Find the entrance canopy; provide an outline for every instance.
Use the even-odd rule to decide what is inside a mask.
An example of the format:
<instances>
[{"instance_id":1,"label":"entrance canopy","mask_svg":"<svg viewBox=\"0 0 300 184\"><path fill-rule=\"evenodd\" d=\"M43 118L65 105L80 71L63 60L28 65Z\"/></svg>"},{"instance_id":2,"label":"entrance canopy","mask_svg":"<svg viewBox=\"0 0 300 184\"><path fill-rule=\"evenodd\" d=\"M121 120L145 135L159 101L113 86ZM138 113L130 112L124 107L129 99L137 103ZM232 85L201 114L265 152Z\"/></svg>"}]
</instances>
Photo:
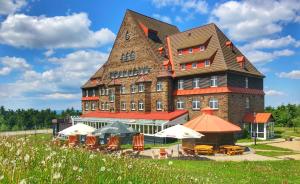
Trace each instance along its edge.
<instances>
[{"instance_id":1,"label":"entrance canopy","mask_svg":"<svg viewBox=\"0 0 300 184\"><path fill-rule=\"evenodd\" d=\"M206 108L202 109L202 115L199 116L195 118L184 124L184 126L192 129L198 132L205 133L220 133L237 132L241 131L241 128L239 126L235 125L234 124L222 119L217 116L213 115L213 110L209 108Z\"/></svg>"},{"instance_id":2,"label":"entrance canopy","mask_svg":"<svg viewBox=\"0 0 300 184\"><path fill-rule=\"evenodd\" d=\"M68 136L73 134L84 135L90 134L96 130L96 129L90 126L86 125L82 123L77 123L79 124L74 125L63 130L58 133L60 135Z\"/></svg>"}]
</instances>

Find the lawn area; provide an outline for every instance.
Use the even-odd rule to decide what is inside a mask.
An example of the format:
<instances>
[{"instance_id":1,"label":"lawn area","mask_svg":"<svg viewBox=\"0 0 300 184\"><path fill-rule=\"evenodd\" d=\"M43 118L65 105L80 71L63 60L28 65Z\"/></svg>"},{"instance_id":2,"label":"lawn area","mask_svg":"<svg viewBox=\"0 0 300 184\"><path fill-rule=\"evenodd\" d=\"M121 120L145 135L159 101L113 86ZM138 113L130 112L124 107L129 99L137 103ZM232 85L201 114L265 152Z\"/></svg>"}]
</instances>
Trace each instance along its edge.
<instances>
[{"instance_id":1,"label":"lawn area","mask_svg":"<svg viewBox=\"0 0 300 184\"><path fill-rule=\"evenodd\" d=\"M79 148L73 149L53 146L49 143L51 137L47 135L38 135L36 136L0 138L0 183L18 183L25 180L27 183L78 183L82 184L89 183L188 183L287 183L299 183L300 179L300 161L277 161L255 162L226 162L204 161L167 160L138 159L134 158L122 157L90 152Z\"/></svg>"},{"instance_id":2,"label":"lawn area","mask_svg":"<svg viewBox=\"0 0 300 184\"><path fill-rule=\"evenodd\" d=\"M293 151L291 150L286 148L282 148L273 146L266 144L258 144L256 145L250 145L249 147L256 149L262 150L266 150L281 151Z\"/></svg>"},{"instance_id":3,"label":"lawn area","mask_svg":"<svg viewBox=\"0 0 300 184\"><path fill-rule=\"evenodd\" d=\"M250 138L242 138L244 139L239 139L238 138L237 143L242 143L253 142L254 144L254 139ZM267 141L269 140L261 140L257 139L256 141L258 142Z\"/></svg>"},{"instance_id":4,"label":"lawn area","mask_svg":"<svg viewBox=\"0 0 300 184\"><path fill-rule=\"evenodd\" d=\"M278 137L283 138L292 136L295 137L300 137L300 127L296 127L295 131L294 128L284 127L274 127L274 129L276 137Z\"/></svg>"},{"instance_id":5,"label":"lawn area","mask_svg":"<svg viewBox=\"0 0 300 184\"><path fill-rule=\"evenodd\" d=\"M273 157L288 155L298 154L300 154L292 150L286 148L282 148L265 144L258 144L256 145L252 145L248 146L256 150L255 153L259 155Z\"/></svg>"},{"instance_id":6,"label":"lawn area","mask_svg":"<svg viewBox=\"0 0 300 184\"><path fill-rule=\"evenodd\" d=\"M271 157L275 157L287 155L293 155L297 153L293 152L288 152L272 151L256 151L255 153L259 155Z\"/></svg>"}]
</instances>

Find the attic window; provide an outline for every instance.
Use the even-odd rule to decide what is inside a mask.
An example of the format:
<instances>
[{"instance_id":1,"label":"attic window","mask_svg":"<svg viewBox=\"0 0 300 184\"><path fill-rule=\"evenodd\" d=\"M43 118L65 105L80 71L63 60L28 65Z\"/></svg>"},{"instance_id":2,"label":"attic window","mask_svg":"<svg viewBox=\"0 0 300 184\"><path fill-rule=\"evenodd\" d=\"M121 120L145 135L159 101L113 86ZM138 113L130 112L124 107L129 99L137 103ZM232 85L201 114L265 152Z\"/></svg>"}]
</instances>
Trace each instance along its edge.
<instances>
[{"instance_id":1,"label":"attic window","mask_svg":"<svg viewBox=\"0 0 300 184\"><path fill-rule=\"evenodd\" d=\"M238 63L242 69L245 69L245 57L243 56L237 56L236 59Z\"/></svg>"},{"instance_id":2,"label":"attic window","mask_svg":"<svg viewBox=\"0 0 300 184\"><path fill-rule=\"evenodd\" d=\"M225 45L226 43L226 47L233 49L233 43L230 41L226 41Z\"/></svg>"},{"instance_id":3,"label":"attic window","mask_svg":"<svg viewBox=\"0 0 300 184\"><path fill-rule=\"evenodd\" d=\"M148 38L149 38L154 41L157 42L159 41L159 38L157 34L158 34L158 32L154 30L150 29L148 29Z\"/></svg>"},{"instance_id":4,"label":"attic window","mask_svg":"<svg viewBox=\"0 0 300 184\"><path fill-rule=\"evenodd\" d=\"M178 55L182 55L182 50L180 50L182 49L178 50Z\"/></svg>"},{"instance_id":5,"label":"attic window","mask_svg":"<svg viewBox=\"0 0 300 184\"><path fill-rule=\"evenodd\" d=\"M205 50L205 46L204 45L200 45L199 49L200 51L204 51Z\"/></svg>"},{"instance_id":6,"label":"attic window","mask_svg":"<svg viewBox=\"0 0 300 184\"><path fill-rule=\"evenodd\" d=\"M126 31L125 38L127 40L129 40L130 39L130 35L128 31Z\"/></svg>"}]
</instances>

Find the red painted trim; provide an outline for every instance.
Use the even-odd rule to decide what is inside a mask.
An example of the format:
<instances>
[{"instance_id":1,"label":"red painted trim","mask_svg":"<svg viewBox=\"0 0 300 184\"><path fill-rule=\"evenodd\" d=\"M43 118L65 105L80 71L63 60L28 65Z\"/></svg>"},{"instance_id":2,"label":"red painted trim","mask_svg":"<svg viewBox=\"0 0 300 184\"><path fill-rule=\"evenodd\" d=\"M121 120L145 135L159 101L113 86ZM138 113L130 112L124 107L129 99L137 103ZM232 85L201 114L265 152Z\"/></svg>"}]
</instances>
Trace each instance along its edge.
<instances>
[{"instance_id":1,"label":"red painted trim","mask_svg":"<svg viewBox=\"0 0 300 184\"><path fill-rule=\"evenodd\" d=\"M82 99L80 100L85 101L93 101L97 100L98 102L99 98L100 97L82 97Z\"/></svg>"},{"instance_id":2,"label":"red painted trim","mask_svg":"<svg viewBox=\"0 0 300 184\"><path fill-rule=\"evenodd\" d=\"M187 90L175 90L173 94L175 96L192 95L199 94L203 94L220 93L238 93L249 94L260 95L264 95L264 91L262 90L245 88L229 87L225 86L227 87L217 87L203 88Z\"/></svg>"}]
</instances>

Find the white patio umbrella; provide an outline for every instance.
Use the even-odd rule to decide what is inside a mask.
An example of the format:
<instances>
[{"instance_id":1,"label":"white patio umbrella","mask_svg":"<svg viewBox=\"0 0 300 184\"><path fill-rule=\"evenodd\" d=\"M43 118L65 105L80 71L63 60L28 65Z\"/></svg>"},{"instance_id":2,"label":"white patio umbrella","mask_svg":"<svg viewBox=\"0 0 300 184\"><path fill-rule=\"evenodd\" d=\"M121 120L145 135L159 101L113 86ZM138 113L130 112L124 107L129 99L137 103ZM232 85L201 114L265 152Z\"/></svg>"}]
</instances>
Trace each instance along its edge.
<instances>
[{"instance_id":1,"label":"white patio umbrella","mask_svg":"<svg viewBox=\"0 0 300 184\"><path fill-rule=\"evenodd\" d=\"M180 139L180 140L188 138L200 138L205 135L198 132L184 126L178 124L178 125L173 126L169 128L163 130L155 134L154 136L159 137L167 137ZM179 143L178 145L178 153L179 151Z\"/></svg>"},{"instance_id":2,"label":"white patio umbrella","mask_svg":"<svg viewBox=\"0 0 300 184\"><path fill-rule=\"evenodd\" d=\"M79 124L74 125L63 130L59 132L59 136L60 135L68 136L74 134L85 135L90 134L96 130L96 129L90 126L86 125L82 123L77 123Z\"/></svg>"}]
</instances>

